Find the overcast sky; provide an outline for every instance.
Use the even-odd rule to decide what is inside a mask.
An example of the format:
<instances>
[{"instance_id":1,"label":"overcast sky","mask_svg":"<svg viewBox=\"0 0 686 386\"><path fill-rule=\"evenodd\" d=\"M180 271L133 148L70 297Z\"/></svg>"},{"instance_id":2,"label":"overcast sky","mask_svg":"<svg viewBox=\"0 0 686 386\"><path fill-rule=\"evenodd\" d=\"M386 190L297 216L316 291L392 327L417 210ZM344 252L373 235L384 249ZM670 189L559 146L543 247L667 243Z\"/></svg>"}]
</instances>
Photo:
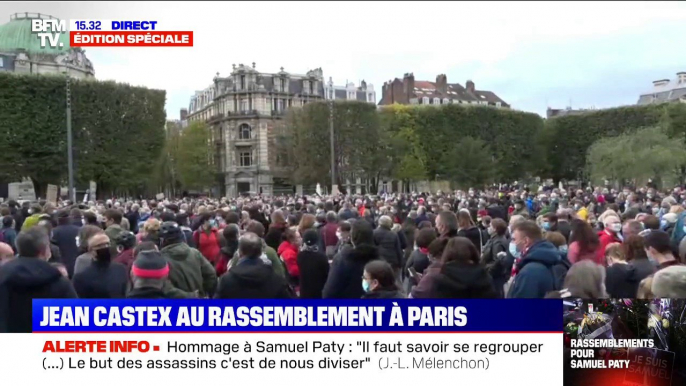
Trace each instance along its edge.
<instances>
[{"instance_id":1,"label":"overcast sky","mask_svg":"<svg viewBox=\"0 0 686 386\"><path fill-rule=\"evenodd\" d=\"M364 79L374 85L380 100L383 82L413 71L417 80L435 81L436 74L445 73L449 82L474 81L477 89L493 91L516 109L544 114L547 107L602 108L635 103L640 93L650 90L653 80L675 77L677 71L686 71L686 50L682 47L686 32L686 4L651 2L536 2L526 3L504 2L425 2L234 2L126 2L94 3L71 2L33 3L1 3L0 22L6 23L11 13L24 11L47 13L63 19L157 20L159 30L193 30L195 46L190 48L86 48L87 54L95 66L96 78L167 90L167 118L178 119L180 108L187 107L193 91L210 86L214 74L229 75L233 64L256 62L259 71L276 72L283 66L288 72L301 73L320 67L337 84Z\"/></svg>"}]
</instances>

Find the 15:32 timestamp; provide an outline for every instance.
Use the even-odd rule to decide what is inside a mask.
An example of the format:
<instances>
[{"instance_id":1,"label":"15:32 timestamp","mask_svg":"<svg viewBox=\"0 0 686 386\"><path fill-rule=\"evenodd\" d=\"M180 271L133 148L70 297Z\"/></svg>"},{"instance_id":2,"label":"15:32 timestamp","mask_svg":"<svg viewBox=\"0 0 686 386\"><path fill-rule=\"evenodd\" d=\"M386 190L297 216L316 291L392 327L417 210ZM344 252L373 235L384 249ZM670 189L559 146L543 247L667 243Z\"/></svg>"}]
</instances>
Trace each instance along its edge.
<instances>
[{"instance_id":1,"label":"15:32 timestamp","mask_svg":"<svg viewBox=\"0 0 686 386\"><path fill-rule=\"evenodd\" d=\"M90 30L100 30L101 28L101 21L77 21L76 24L77 29L81 31Z\"/></svg>"}]
</instances>

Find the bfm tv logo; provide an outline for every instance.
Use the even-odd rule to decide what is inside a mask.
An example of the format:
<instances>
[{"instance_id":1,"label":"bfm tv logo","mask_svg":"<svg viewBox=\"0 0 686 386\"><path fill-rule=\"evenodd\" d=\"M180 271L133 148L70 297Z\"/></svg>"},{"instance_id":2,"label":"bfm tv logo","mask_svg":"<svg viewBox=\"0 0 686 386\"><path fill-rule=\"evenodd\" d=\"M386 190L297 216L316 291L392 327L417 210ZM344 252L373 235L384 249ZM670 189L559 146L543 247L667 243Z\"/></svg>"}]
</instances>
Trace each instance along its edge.
<instances>
[{"instance_id":1,"label":"bfm tv logo","mask_svg":"<svg viewBox=\"0 0 686 386\"><path fill-rule=\"evenodd\" d=\"M66 20L48 19L32 19L32 32L37 34L41 41L41 47L44 49L49 42L49 47L55 48L59 47L63 47L63 43L59 42L60 33L67 33L67 27Z\"/></svg>"}]
</instances>

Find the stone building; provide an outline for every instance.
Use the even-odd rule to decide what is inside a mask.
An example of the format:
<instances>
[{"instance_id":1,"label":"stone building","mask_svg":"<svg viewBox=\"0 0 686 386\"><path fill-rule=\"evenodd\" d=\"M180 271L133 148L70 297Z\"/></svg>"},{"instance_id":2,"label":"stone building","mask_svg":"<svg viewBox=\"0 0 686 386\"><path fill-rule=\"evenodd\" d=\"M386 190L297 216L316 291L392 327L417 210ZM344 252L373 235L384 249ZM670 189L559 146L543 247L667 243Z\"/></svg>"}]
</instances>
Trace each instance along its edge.
<instances>
[{"instance_id":1,"label":"stone building","mask_svg":"<svg viewBox=\"0 0 686 386\"><path fill-rule=\"evenodd\" d=\"M213 90L206 90L194 97L204 100L205 95L211 96L213 100L196 112L209 107L211 116L208 121L211 126L213 135L212 142L216 149L217 166L221 171L225 187L224 195L231 196L248 192L267 194L291 193L295 190L286 177L285 170L278 166L282 164L275 143L279 140L281 124L289 107L300 107L310 102L324 100L324 83L322 69L316 69L303 74L296 74L285 71L283 67L276 73L258 72L254 62L251 66L242 64L233 66L232 72L227 77L215 76ZM189 117L194 113L192 107L188 112Z\"/></svg>"},{"instance_id":2,"label":"stone building","mask_svg":"<svg viewBox=\"0 0 686 386\"><path fill-rule=\"evenodd\" d=\"M59 34L59 42L64 46L57 48L41 47L40 38L31 31L32 19L56 19L55 17L43 14L26 12L11 15L9 22L0 26L0 71L6 71L21 74L53 74L60 75L65 73L74 78L94 78L94 71L92 63L85 55L85 51L78 47L71 47L69 41L69 35L65 33Z\"/></svg>"},{"instance_id":3,"label":"stone building","mask_svg":"<svg viewBox=\"0 0 686 386\"><path fill-rule=\"evenodd\" d=\"M191 98L185 119L181 119L190 122L198 121L206 122L217 113L214 107L215 89L215 85L211 85L206 88L196 92Z\"/></svg>"},{"instance_id":4,"label":"stone building","mask_svg":"<svg viewBox=\"0 0 686 386\"><path fill-rule=\"evenodd\" d=\"M364 101L370 103L376 104L376 94L373 85L369 84L362 80L357 88L353 82L346 82L346 86L338 86L334 85L331 76L328 81L324 86L325 99L330 100L351 100Z\"/></svg>"},{"instance_id":5,"label":"stone building","mask_svg":"<svg viewBox=\"0 0 686 386\"><path fill-rule=\"evenodd\" d=\"M664 79L653 81L653 88L649 91L643 94L641 94L637 103L639 105L653 104L654 103L677 102L686 103L686 72L677 72L675 79Z\"/></svg>"},{"instance_id":6,"label":"stone building","mask_svg":"<svg viewBox=\"0 0 686 386\"><path fill-rule=\"evenodd\" d=\"M511 107L492 91L477 90L473 81L469 80L463 86L457 83L448 83L446 74L437 75L435 82L425 81L415 81L413 73L406 73L402 80L397 78L385 82L382 88L382 98L378 105L405 104L435 105L446 104L464 104L485 105L506 108Z\"/></svg>"}]
</instances>

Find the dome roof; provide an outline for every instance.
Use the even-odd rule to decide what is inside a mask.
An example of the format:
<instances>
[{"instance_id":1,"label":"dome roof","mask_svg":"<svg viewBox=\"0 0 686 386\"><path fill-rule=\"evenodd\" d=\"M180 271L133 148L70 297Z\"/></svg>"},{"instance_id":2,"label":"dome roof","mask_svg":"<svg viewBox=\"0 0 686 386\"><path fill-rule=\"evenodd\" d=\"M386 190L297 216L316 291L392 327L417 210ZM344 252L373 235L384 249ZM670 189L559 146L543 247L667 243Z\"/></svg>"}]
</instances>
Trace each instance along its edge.
<instances>
[{"instance_id":1,"label":"dome roof","mask_svg":"<svg viewBox=\"0 0 686 386\"><path fill-rule=\"evenodd\" d=\"M63 44L63 47L53 48L46 46L45 48L41 47L41 42L39 37L31 32L31 19L57 19L49 15L33 13L18 13L12 15L9 22L0 26L0 52L12 52L20 50L24 50L32 54L42 54L57 55L66 53L70 50L69 37L68 33L61 33L59 37L59 42Z\"/></svg>"}]
</instances>

